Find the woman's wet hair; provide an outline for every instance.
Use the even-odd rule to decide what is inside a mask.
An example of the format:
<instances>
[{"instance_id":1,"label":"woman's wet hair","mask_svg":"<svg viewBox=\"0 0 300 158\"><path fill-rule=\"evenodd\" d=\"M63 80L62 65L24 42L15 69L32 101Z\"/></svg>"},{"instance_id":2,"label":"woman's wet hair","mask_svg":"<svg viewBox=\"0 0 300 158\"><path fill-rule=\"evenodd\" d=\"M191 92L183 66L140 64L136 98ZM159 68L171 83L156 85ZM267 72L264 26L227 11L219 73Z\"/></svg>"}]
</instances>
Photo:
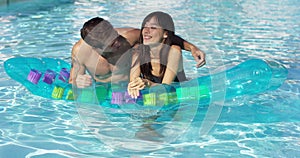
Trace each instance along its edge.
<instances>
[{"instance_id":1,"label":"woman's wet hair","mask_svg":"<svg viewBox=\"0 0 300 158\"><path fill-rule=\"evenodd\" d=\"M153 17L155 17L159 25L165 30L167 30L174 33L175 31L175 26L172 18L169 14L159 11L155 12L153 12L147 15L144 19L142 23L142 27L144 27L147 22Z\"/></svg>"}]
</instances>

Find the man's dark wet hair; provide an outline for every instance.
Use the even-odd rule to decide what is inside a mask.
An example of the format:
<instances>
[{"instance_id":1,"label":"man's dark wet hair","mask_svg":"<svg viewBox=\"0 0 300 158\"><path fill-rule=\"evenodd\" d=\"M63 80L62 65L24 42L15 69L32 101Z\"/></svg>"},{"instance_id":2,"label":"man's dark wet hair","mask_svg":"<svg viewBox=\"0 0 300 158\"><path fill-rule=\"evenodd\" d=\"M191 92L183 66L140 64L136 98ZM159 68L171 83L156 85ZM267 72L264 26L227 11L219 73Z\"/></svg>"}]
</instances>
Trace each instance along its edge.
<instances>
[{"instance_id":1,"label":"man's dark wet hair","mask_svg":"<svg viewBox=\"0 0 300 158\"><path fill-rule=\"evenodd\" d=\"M93 47L102 49L102 51L98 52L98 53L110 63L114 65L124 53L131 49L131 46L129 42L122 36L117 33L117 32L110 23L102 18L98 17L95 17L85 22L81 30L81 38L88 44Z\"/></svg>"},{"instance_id":2,"label":"man's dark wet hair","mask_svg":"<svg viewBox=\"0 0 300 158\"><path fill-rule=\"evenodd\" d=\"M110 23L102 18L98 17L95 17L85 22L81 30L81 38L88 44L93 47L99 48L102 49L109 45L118 37L118 33L117 32Z\"/></svg>"}]
</instances>

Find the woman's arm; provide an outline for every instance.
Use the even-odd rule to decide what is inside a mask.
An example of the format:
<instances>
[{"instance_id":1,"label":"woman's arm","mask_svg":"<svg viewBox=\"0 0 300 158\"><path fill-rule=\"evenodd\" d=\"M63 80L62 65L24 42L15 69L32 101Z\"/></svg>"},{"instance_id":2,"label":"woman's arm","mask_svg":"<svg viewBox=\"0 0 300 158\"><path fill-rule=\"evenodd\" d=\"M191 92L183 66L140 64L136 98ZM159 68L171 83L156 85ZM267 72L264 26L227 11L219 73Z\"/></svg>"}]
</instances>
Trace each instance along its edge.
<instances>
[{"instance_id":1,"label":"woman's arm","mask_svg":"<svg viewBox=\"0 0 300 158\"><path fill-rule=\"evenodd\" d=\"M142 79L140 77L141 72L140 67L139 55L137 51L134 51L132 57L132 63L130 71L130 80L127 89L128 92L131 97L136 98L139 96L139 90L143 89L146 86Z\"/></svg>"},{"instance_id":2,"label":"woman's arm","mask_svg":"<svg viewBox=\"0 0 300 158\"><path fill-rule=\"evenodd\" d=\"M166 69L162 82L162 83L167 84L171 84L174 80L180 68L182 68L183 61L182 60L182 55L181 50L179 46L174 45L172 46L171 46L168 58Z\"/></svg>"}]
</instances>

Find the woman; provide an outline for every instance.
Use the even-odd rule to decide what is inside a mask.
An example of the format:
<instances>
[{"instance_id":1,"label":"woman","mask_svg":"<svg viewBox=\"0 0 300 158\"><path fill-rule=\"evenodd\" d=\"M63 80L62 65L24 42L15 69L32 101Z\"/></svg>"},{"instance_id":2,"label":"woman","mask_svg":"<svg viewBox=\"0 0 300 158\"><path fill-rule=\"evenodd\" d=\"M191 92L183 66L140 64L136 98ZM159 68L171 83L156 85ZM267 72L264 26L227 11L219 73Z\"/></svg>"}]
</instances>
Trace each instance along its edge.
<instances>
[{"instance_id":1,"label":"woman","mask_svg":"<svg viewBox=\"0 0 300 158\"><path fill-rule=\"evenodd\" d=\"M139 43L139 45L135 46L135 50L132 57L132 66L130 72L130 81L128 85L128 92L131 97L136 98L139 96L139 91L147 86L152 86L158 83L166 84L170 84L173 82L185 81L186 77L183 69L183 65L181 49L180 47L175 45L171 45L171 42L175 35L174 33L175 31L174 23L170 15L163 12L153 12L146 16L142 24L141 33Z\"/></svg>"}]
</instances>

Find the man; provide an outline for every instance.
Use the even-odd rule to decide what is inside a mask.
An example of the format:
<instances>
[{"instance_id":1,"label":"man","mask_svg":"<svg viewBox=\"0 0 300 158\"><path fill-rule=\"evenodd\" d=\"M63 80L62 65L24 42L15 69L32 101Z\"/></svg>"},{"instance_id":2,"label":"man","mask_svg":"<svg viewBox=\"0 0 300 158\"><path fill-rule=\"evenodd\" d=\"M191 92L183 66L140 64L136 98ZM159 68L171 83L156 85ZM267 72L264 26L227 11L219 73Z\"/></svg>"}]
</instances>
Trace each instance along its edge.
<instances>
[{"instance_id":1,"label":"man","mask_svg":"<svg viewBox=\"0 0 300 158\"><path fill-rule=\"evenodd\" d=\"M89 87L92 83L92 79L98 82L112 82L112 73L116 68L116 64L120 58L125 58L122 55L129 51L137 42L139 39L140 33L140 29L124 28L114 28L108 21L98 17L96 17L87 21L83 26L81 30L81 39L77 42L75 44L72 49L72 65L70 78L69 83L75 84L79 88ZM188 42L179 37L173 43L188 51L192 51L192 54L197 62L197 67L203 66L205 63L205 54L195 46ZM122 74L118 75L119 79L126 78L127 72L124 72L123 77ZM87 70L89 74L85 74Z\"/></svg>"}]
</instances>

